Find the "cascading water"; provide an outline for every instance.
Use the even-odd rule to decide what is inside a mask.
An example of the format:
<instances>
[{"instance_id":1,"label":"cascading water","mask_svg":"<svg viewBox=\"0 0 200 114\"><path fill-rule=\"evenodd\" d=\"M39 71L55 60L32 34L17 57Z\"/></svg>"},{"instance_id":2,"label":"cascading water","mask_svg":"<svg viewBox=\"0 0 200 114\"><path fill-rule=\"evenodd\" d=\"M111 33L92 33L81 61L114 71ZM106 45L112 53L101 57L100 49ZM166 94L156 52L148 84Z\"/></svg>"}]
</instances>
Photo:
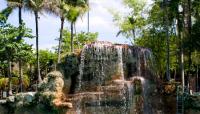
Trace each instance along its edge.
<instances>
[{"instance_id":1,"label":"cascading water","mask_svg":"<svg viewBox=\"0 0 200 114\"><path fill-rule=\"evenodd\" d=\"M139 112L143 112L145 114L149 113L144 110L147 106L142 102L140 106L141 110L137 108L138 108L137 104L138 98L142 101L143 97L145 100L144 94L146 94L147 89L142 89L141 95L136 94L138 90L133 86L139 86L133 82L139 83L134 80L141 80L143 88L146 83L144 80L148 79L151 75L150 69L145 69L147 68L150 55L151 54L149 50L145 48L123 45L114 45L108 42L96 42L91 44L84 46L80 56L79 75L77 78L78 82L76 87L76 97L77 97L74 101L74 112L78 114L137 114L139 110ZM142 76L147 74L149 76ZM141 96L140 98L134 96Z\"/></svg>"},{"instance_id":2,"label":"cascading water","mask_svg":"<svg viewBox=\"0 0 200 114\"><path fill-rule=\"evenodd\" d=\"M118 70L121 76L121 80L124 80L124 76L123 63L123 57L122 53L123 55L123 50L122 46L116 46L115 48L117 49L118 61Z\"/></svg>"}]
</instances>

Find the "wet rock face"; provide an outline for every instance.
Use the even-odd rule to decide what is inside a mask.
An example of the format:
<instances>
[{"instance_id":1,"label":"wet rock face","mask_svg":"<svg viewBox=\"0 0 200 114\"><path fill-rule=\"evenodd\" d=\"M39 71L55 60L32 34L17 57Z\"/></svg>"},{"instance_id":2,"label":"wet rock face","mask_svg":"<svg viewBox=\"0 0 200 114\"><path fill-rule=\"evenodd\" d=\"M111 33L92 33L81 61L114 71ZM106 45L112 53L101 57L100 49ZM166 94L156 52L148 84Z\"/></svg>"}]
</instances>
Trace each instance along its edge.
<instances>
[{"instance_id":1,"label":"wet rock face","mask_svg":"<svg viewBox=\"0 0 200 114\"><path fill-rule=\"evenodd\" d=\"M153 78L152 67L152 62L151 58L152 54L150 50L146 48L126 45L118 44L115 45L111 43L107 42L94 42L94 43L86 45L79 54L74 54L68 55L65 57L65 61L60 65L62 70L63 70L65 79L66 82L66 80L71 83L69 92L68 93L72 94L73 93L77 93L81 91L95 91L98 87L99 86L103 86L109 84L114 80L121 79L129 80L131 77L136 76L141 76L146 78L147 79L151 79ZM66 88L70 85L65 85Z\"/></svg>"},{"instance_id":2,"label":"wet rock face","mask_svg":"<svg viewBox=\"0 0 200 114\"><path fill-rule=\"evenodd\" d=\"M155 87L152 88L149 84L149 80L153 80L151 65L151 51L145 48L125 45L117 44L117 45L107 42L95 42L85 46L81 52L80 56L78 57L79 63L78 71L78 75L75 75L75 80L73 84L74 92L75 94L71 95L71 101L73 104L73 108L67 112L70 114L77 113L82 114L86 113L87 114L136 114L140 113L147 114L152 114L151 106L149 104L148 100L151 88L153 91ZM74 78L71 74L71 79Z\"/></svg>"},{"instance_id":3,"label":"wet rock face","mask_svg":"<svg viewBox=\"0 0 200 114\"><path fill-rule=\"evenodd\" d=\"M147 79L151 79L153 76L152 71L151 54L152 54L150 50L146 48L132 46L124 45L119 45L121 44L115 45L114 44L107 42L95 42L93 43L85 46L81 52L79 70L79 74L77 77L76 89L77 91L76 92L83 90L84 91L93 91L99 86L103 86L108 84L113 80L119 79L124 80L129 80L131 77L136 76L141 76L146 78Z\"/></svg>"},{"instance_id":4,"label":"wet rock face","mask_svg":"<svg viewBox=\"0 0 200 114\"><path fill-rule=\"evenodd\" d=\"M71 94L75 92L75 87L77 82L77 78L79 74L79 70L80 58L80 53L75 53L67 55L64 59L64 62L63 62L58 65L59 71L63 72L61 73L64 74L64 82L65 80L64 84L65 84L64 86L64 90L65 94L69 94L69 93Z\"/></svg>"}]
</instances>

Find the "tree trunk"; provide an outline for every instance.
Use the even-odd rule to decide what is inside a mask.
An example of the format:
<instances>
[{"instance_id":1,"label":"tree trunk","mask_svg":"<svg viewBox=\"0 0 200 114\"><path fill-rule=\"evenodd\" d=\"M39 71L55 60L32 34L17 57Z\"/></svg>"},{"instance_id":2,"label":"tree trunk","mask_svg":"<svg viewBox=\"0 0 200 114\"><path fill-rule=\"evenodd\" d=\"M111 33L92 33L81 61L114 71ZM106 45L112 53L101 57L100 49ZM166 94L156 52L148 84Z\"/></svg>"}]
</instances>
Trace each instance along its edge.
<instances>
[{"instance_id":1,"label":"tree trunk","mask_svg":"<svg viewBox=\"0 0 200 114\"><path fill-rule=\"evenodd\" d=\"M21 32L22 27L22 7L20 5L18 8L19 12L18 11L19 24L19 28ZM18 37L17 36L17 41L20 41L22 38L22 34L20 33Z\"/></svg>"},{"instance_id":2,"label":"tree trunk","mask_svg":"<svg viewBox=\"0 0 200 114\"><path fill-rule=\"evenodd\" d=\"M197 68L196 81L196 92L200 91L199 90L199 78L198 71L199 73L198 69L198 65L197 64Z\"/></svg>"},{"instance_id":3,"label":"tree trunk","mask_svg":"<svg viewBox=\"0 0 200 114\"><path fill-rule=\"evenodd\" d=\"M71 51L73 54L74 50L73 43L74 45L73 36L73 22L71 22Z\"/></svg>"},{"instance_id":4,"label":"tree trunk","mask_svg":"<svg viewBox=\"0 0 200 114\"><path fill-rule=\"evenodd\" d=\"M62 39L63 32L64 22L64 17L61 17L61 23L60 36L59 40L58 53L58 59L57 63L60 63L61 55Z\"/></svg>"},{"instance_id":5,"label":"tree trunk","mask_svg":"<svg viewBox=\"0 0 200 114\"><path fill-rule=\"evenodd\" d=\"M19 11L19 26L23 25L22 24L22 7L20 6L18 7Z\"/></svg>"},{"instance_id":6,"label":"tree trunk","mask_svg":"<svg viewBox=\"0 0 200 114\"><path fill-rule=\"evenodd\" d=\"M183 39L185 39L190 42L188 42L189 46L188 59L188 63L189 71L187 72L188 78L188 79L190 78L189 75L190 77L191 65L192 61L191 60L191 55L192 47L191 42L192 44L191 40L192 42L191 37L191 0L184 0L183 3L183 24L184 28L183 29L184 31L183 36L184 34ZM188 85L188 90L189 88L189 81L190 80L186 80L186 85Z\"/></svg>"},{"instance_id":7,"label":"tree trunk","mask_svg":"<svg viewBox=\"0 0 200 114\"><path fill-rule=\"evenodd\" d=\"M38 28L38 12L36 11L33 13L35 14L35 18L36 30L36 51L37 65L37 72L38 82L41 83L42 81L40 73L40 69L39 56L39 43L38 45L39 41Z\"/></svg>"},{"instance_id":8,"label":"tree trunk","mask_svg":"<svg viewBox=\"0 0 200 114\"><path fill-rule=\"evenodd\" d=\"M189 45L189 50L188 57L189 55L188 59L189 57L189 62L188 60L189 64L188 62L189 66L189 74L191 71L192 59L191 54L192 56L192 44L191 31L192 26L191 17L191 0L188 0L188 13L187 17L188 31Z\"/></svg>"},{"instance_id":9,"label":"tree trunk","mask_svg":"<svg viewBox=\"0 0 200 114\"><path fill-rule=\"evenodd\" d=\"M8 95L11 96L12 94L12 67L11 69L12 66L11 65L12 63L10 59L8 60L9 68L8 74L9 78L8 76L9 80L8 84L9 88Z\"/></svg>"},{"instance_id":10,"label":"tree trunk","mask_svg":"<svg viewBox=\"0 0 200 114\"><path fill-rule=\"evenodd\" d=\"M74 33L75 37L77 32L76 29L76 23L74 23L73 25Z\"/></svg>"},{"instance_id":11,"label":"tree trunk","mask_svg":"<svg viewBox=\"0 0 200 114\"><path fill-rule=\"evenodd\" d=\"M183 12L179 12L179 8L177 8L178 15L177 16L177 22L178 20L177 25L178 36L179 42L179 47L180 51L179 54L180 60L179 58L180 62L179 61L180 65L180 69L182 82L182 90L184 93L185 83L184 68L184 56L183 41L184 36L183 31L183 23L184 19L179 15L183 15L184 14L184 10Z\"/></svg>"},{"instance_id":12,"label":"tree trunk","mask_svg":"<svg viewBox=\"0 0 200 114\"><path fill-rule=\"evenodd\" d=\"M135 29L132 29L133 39L135 45L136 34L135 36Z\"/></svg>"},{"instance_id":13,"label":"tree trunk","mask_svg":"<svg viewBox=\"0 0 200 114\"><path fill-rule=\"evenodd\" d=\"M88 10L88 16L87 14L88 18L87 16L88 19L88 23L87 21L88 28L87 26L88 32L87 30L88 34L90 31L90 12ZM89 0L88 2L88 7L89 5Z\"/></svg>"},{"instance_id":14,"label":"tree trunk","mask_svg":"<svg viewBox=\"0 0 200 114\"><path fill-rule=\"evenodd\" d=\"M28 64L30 65L30 83L31 85L34 80L33 72L32 71L32 66L33 68L32 64Z\"/></svg>"},{"instance_id":15,"label":"tree trunk","mask_svg":"<svg viewBox=\"0 0 200 114\"><path fill-rule=\"evenodd\" d=\"M182 86L183 90L182 91L184 92L185 85L185 81L184 70L184 57L183 44L183 39L181 34L181 70L182 82Z\"/></svg>"},{"instance_id":16,"label":"tree trunk","mask_svg":"<svg viewBox=\"0 0 200 114\"><path fill-rule=\"evenodd\" d=\"M168 13L168 7L167 3L168 5L168 0L164 0L164 11L166 12L165 17L165 26L166 32L165 30L166 34L166 46L167 44L166 53L166 60L167 58L166 67L167 65L166 70L166 75L167 81L170 81L171 80L170 73L170 56L169 58L170 54L169 50L170 52L169 47L169 29L168 25L169 27Z\"/></svg>"},{"instance_id":17,"label":"tree trunk","mask_svg":"<svg viewBox=\"0 0 200 114\"><path fill-rule=\"evenodd\" d=\"M19 72L20 82L19 80L20 84L20 92L23 92L23 75L22 66L22 62L23 61L19 60Z\"/></svg>"}]
</instances>

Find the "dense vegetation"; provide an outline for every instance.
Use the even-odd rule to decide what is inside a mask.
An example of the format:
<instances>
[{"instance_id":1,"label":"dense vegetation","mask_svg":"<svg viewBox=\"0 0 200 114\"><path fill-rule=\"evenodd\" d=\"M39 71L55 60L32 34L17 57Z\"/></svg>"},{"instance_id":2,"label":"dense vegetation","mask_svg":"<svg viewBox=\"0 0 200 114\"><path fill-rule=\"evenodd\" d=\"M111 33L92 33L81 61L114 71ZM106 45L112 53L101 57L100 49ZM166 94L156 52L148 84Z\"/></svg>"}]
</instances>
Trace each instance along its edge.
<instances>
[{"instance_id":1,"label":"dense vegetation","mask_svg":"<svg viewBox=\"0 0 200 114\"><path fill-rule=\"evenodd\" d=\"M9 95L16 93L25 91L36 90L37 88L36 84L40 83L46 74L53 70L56 70L56 64L61 62L64 58L65 55L76 50L80 50L84 44L95 41L98 35L97 33L86 33L82 32L78 33L74 33L75 26L75 22L88 10L88 0L51 0L47 1L43 0L7 0L8 7L1 11L0 12L0 97L2 97L2 91L8 91ZM61 23L60 36L58 40L59 44L54 51L44 50L39 49L38 41L39 37L38 29L38 18L41 13L53 14L57 16L61 19ZM26 24L23 22L22 15L22 9L29 11L34 14L35 18L36 32L35 36L32 35L32 31L28 28L26 28ZM18 10L19 27L17 27L12 25L7 22L9 16L14 10ZM36 47L35 49L30 45L25 42L26 38L36 38ZM66 20L71 23L71 30L64 30L64 21Z\"/></svg>"},{"instance_id":2,"label":"dense vegetation","mask_svg":"<svg viewBox=\"0 0 200 114\"><path fill-rule=\"evenodd\" d=\"M121 29L117 35L121 34L127 37L134 44L150 48L153 52L155 65L157 74L162 80L168 81L172 79L182 81L183 77L187 78L186 83L189 83L188 79L189 80L196 77L196 81L198 82L199 59L200 51L199 52L200 32L200 4L199 0L170 0L172 1L164 0L153 0L153 3L142 2L139 0L123 0L125 5L129 8L130 12L126 15L121 14L117 12L112 11L116 25ZM191 83L196 83L195 81ZM197 87L199 86L197 82Z\"/></svg>"}]
</instances>

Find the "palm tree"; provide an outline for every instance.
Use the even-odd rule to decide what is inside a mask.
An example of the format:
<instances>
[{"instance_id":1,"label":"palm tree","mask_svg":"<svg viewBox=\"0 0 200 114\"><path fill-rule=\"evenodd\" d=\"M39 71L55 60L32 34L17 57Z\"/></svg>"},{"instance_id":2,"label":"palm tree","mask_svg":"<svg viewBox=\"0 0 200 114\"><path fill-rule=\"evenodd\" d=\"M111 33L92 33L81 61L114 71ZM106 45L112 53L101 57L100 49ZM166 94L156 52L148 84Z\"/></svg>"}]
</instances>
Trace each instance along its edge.
<instances>
[{"instance_id":1,"label":"palm tree","mask_svg":"<svg viewBox=\"0 0 200 114\"><path fill-rule=\"evenodd\" d=\"M65 20L64 15L68 12L69 8L68 4L65 4L67 3L63 0L51 0L53 1L49 1L49 3L45 4L45 7L46 11L52 13L60 18L61 22L60 33L59 41L58 52L58 58L57 63L60 63L61 55L62 38L63 34L64 22Z\"/></svg>"},{"instance_id":2,"label":"palm tree","mask_svg":"<svg viewBox=\"0 0 200 114\"><path fill-rule=\"evenodd\" d=\"M65 16L67 20L71 23L71 41L70 45L71 49L71 52L74 52L74 50L73 43L74 45L73 39L74 31L73 33L74 29L73 26L76 21L77 21L78 17L79 17L85 13L88 9L88 0L75 0L77 1L71 0L67 0L67 4L71 7L70 8L66 16Z\"/></svg>"},{"instance_id":3,"label":"palm tree","mask_svg":"<svg viewBox=\"0 0 200 114\"><path fill-rule=\"evenodd\" d=\"M18 8L18 14L19 26L20 32L22 28L22 8L24 4L24 1L22 0L7 0L8 4L8 6L14 8ZM20 87L22 93L22 70L21 65L22 61L19 61L19 69L20 83ZM19 41L22 39L22 33L20 33L16 40Z\"/></svg>"},{"instance_id":4,"label":"palm tree","mask_svg":"<svg viewBox=\"0 0 200 114\"><path fill-rule=\"evenodd\" d=\"M88 16L87 14L88 23L87 21L88 27L87 29L89 30L87 31L89 34L90 30L90 11L88 9ZM88 8L90 8L89 4L89 0L88 0L88 4L87 2L88 6Z\"/></svg>"},{"instance_id":5,"label":"palm tree","mask_svg":"<svg viewBox=\"0 0 200 114\"><path fill-rule=\"evenodd\" d=\"M38 27L38 21L39 17L38 14L42 12L44 4L46 3L47 5L47 1L41 0L25 0L25 6L27 7L24 7L34 13L35 18L36 30L36 50L37 66L37 72L38 82L41 83L42 79L40 73L40 69L39 54L39 47L38 42L39 44L38 38L39 40Z\"/></svg>"},{"instance_id":6,"label":"palm tree","mask_svg":"<svg viewBox=\"0 0 200 114\"><path fill-rule=\"evenodd\" d=\"M18 8L18 13L19 25L19 29L21 29L22 25L22 8L24 5L24 0L7 0L8 4L8 6L14 8ZM19 34L18 38L17 36L17 41L21 40L22 38L22 34Z\"/></svg>"}]
</instances>

